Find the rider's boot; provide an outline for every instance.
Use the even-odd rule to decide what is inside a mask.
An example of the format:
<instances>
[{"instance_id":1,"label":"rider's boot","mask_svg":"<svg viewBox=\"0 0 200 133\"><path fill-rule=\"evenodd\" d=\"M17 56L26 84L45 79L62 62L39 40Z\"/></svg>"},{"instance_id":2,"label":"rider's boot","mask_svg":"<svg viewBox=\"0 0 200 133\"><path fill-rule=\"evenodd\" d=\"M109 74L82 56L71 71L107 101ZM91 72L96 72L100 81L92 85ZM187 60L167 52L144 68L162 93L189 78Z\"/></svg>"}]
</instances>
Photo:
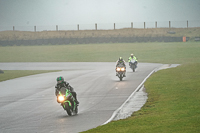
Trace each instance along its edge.
<instances>
[{"instance_id":1,"label":"rider's boot","mask_svg":"<svg viewBox=\"0 0 200 133\"><path fill-rule=\"evenodd\" d=\"M72 94L75 100L74 100L78 106L79 103L77 99L77 95L76 92L72 92Z\"/></svg>"},{"instance_id":2,"label":"rider's boot","mask_svg":"<svg viewBox=\"0 0 200 133\"><path fill-rule=\"evenodd\" d=\"M76 98L75 100L75 101L78 106L79 102Z\"/></svg>"},{"instance_id":3,"label":"rider's boot","mask_svg":"<svg viewBox=\"0 0 200 133\"><path fill-rule=\"evenodd\" d=\"M123 77L126 77L126 73L122 74L125 76Z\"/></svg>"}]
</instances>

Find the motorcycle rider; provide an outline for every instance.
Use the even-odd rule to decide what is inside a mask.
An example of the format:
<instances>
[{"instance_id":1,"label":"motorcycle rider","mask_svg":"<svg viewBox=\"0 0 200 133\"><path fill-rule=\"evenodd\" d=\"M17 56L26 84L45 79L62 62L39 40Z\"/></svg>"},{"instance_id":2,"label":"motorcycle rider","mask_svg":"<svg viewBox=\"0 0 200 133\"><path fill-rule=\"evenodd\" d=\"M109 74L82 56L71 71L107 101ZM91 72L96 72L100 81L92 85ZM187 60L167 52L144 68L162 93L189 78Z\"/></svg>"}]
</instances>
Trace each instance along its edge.
<instances>
[{"instance_id":1,"label":"motorcycle rider","mask_svg":"<svg viewBox=\"0 0 200 133\"><path fill-rule=\"evenodd\" d=\"M123 65L125 68L124 77L126 77L126 66L125 62L122 57L119 57L119 58L116 63L116 67L119 65ZM116 77L118 74L116 70L116 72Z\"/></svg>"},{"instance_id":2,"label":"motorcycle rider","mask_svg":"<svg viewBox=\"0 0 200 133\"><path fill-rule=\"evenodd\" d=\"M132 59L134 59L136 63L136 68L138 63L136 56L133 55L135 54L131 54L131 55L128 59L129 65L130 67L130 63Z\"/></svg>"},{"instance_id":3,"label":"motorcycle rider","mask_svg":"<svg viewBox=\"0 0 200 133\"><path fill-rule=\"evenodd\" d=\"M64 79L61 75L60 77L57 77L57 83L55 87L56 88L55 91L55 95L57 96L61 88L64 87L69 90L70 90L70 91L75 99L76 104L80 104L79 103L77 99L77 95L76 92L75 92L73 87L70 86L68 82L64 81Z\"/></svg>"}]
</instances>

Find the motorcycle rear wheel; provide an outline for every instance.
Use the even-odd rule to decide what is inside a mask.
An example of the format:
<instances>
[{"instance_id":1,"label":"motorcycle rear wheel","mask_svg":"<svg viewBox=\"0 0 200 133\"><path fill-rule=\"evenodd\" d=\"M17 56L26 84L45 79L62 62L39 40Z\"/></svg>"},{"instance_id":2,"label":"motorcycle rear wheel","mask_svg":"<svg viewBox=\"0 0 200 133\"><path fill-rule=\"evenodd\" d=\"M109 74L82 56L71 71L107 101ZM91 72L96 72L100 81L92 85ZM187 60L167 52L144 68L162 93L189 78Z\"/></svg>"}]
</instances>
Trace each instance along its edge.
<instances>
[{"instance_id":1,"label":"motorcycle rear wheel","mask_svg":"<svg viewBox=\"0 0 200 133\"><path fill-rule=\"evenodd\" d=\"M78 107L76 105L76 108L74 112L76 113L74 114L78 114Z\"/></svg>"}]
</instances>

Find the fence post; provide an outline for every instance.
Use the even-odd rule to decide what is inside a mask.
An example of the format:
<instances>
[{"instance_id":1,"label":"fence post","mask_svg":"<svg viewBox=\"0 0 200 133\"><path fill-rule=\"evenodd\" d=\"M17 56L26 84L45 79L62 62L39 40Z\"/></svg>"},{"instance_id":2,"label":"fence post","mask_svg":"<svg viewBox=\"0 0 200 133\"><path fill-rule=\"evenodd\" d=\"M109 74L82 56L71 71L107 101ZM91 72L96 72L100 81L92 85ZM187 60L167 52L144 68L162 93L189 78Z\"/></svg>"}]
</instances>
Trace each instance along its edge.
<instances>
[{"instance_id":1,"label":"fence post","mask_svg":"<svg viewBox=\"0 0 200 133\"><path fill-rule=\"evenodd\" d=\"M79 23L77 26L77 30L79 31Z\"/></svg>"},{"instance_id":2,"label":"fence post","mask_svg":"<svg viewBox=\"0 0 200 133\"><path fill-rule=\"evenodd\" d=\"M97 23L95 23L95 30L97 30Z\"/></svg>"},{"instance_id":3,"label":"fence post","mask_svg":"<svg viewBox=\"0 0 200 133\"><path fill-rule=\"evenodd\" d=\"M36 33L36 26L34 26L34 30Z\"/></svg>"},{"instance_id":4,"label":"fence post","mask_svg":"<svg viewBox=\"0 0 200 133\"><path fill-rule=\"evenodd\" d=\"M144 30L145 28L145 21L144 23Z\"/></svg>"},{"instance_id":5,"label":"fence post","mask_svg":"<svg viewBox=\"0 0 200 133\"><path fill-rule=\"evenodd\" d=\"M188 27L188 19L187 21L187 29Z\"/></svg>"},{"instance_id":6,"label":"fence post","mask_svg":"<svg viewBox=\"0 0 200 133\"><path fill-rule=\"evenodd\" d=\"M58 31L58 25L56 25L56 31Z\"/></svg>"},{"instance_id":7,"label":"fence post","mask_svg":"<svg viewBox=\"0 0 200 133\"><path fill-rule=\"evenodd\" d=\"M114 24L114 31L115 29L115 22Z\"/></svg>"},{"instance_id":8,"label":"fence post","mask_svg":"<svg viewBox=\"0 0 200 133\"><path fill-rule=\"evenodd\" d=\"M133 22L131 22L131 28L133 28Z\"/></svg>"},{"instance_id":9,"label":"fence post","mask_svg":"<svg viewBox=\"0 0 200 133\"><path fill-rule=\"evenodd\" d=\"M15 26L13 26L13 31L15 31Z\"/></svg>"},{"instance_id":10,"label":"fence post","mask_svg":"<svg viewBox=\"0 0 200 133\"><path fill-rule=\"evenodd\" d=\"M157 20L155 23L155 28L157 28Z\"/></svg>"},{"instance_id":11,"label":"fence post","mask_svg":"<svg viewBox=\"0 0 200 133\"><path fill-rule=\"evenodd\" d=\"M169 28L171 28L171 21L169 21Z\"/></svg>"}]
</instances>

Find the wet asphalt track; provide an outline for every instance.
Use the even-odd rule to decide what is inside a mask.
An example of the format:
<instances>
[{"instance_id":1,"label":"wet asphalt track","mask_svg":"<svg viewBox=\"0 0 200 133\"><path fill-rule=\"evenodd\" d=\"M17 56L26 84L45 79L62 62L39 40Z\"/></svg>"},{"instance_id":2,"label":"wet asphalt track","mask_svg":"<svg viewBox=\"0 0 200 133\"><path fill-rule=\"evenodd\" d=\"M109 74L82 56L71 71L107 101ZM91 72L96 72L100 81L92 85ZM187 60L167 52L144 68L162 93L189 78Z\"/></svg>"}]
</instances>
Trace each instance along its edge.
<instances>
[{"instance_id":1,"label":"wet asphalt track","mask_svg":"<svg viewBox=\"0 0 200 133\"><path fill-rule=\"evenodd\" d=\"M5 133L42 133L58 133L70 132L74 133L84 131L98 126L104 123L111 117L113 112L120 107L129 96L152 70L162 66L162 64L142 63L138 63L138 68L134 74L127 66L127 76L121 82L115 75L115 62L92 63L88 62L76 62L74 63L0 63L0 69L5 70L61 70L63 71L50 73L34 75L1 82L0 83L0 132ZM80 102L78 115L74 116L69 116L56 101L56 98L54 93L56 81L56 77L63 76L76 91Z\"/></svg>"}]
</instances>

